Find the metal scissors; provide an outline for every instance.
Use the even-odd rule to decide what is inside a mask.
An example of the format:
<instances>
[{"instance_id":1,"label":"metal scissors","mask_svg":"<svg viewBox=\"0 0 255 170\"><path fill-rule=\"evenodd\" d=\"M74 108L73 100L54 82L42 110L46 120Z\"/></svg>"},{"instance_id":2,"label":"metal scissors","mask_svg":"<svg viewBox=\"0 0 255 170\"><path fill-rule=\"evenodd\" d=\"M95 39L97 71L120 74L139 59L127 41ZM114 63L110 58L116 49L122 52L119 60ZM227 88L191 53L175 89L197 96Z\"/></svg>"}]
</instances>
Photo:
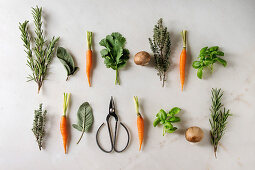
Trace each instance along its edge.
<instances>
[{"instance_id":1,"label":"metal scissors","mask_svg":"<svg viewBox=\"0 0 255 170\"><path fill-rule=\"evenodd\" d=\"M98 129L96 135L96 141L98 146L103 152L110 153L114 150L114 151L119 153L124 151L128 146L130 138L128 129L127 128L123 123L119 122L119 118L118 117L115 112L115 107L113 97L111 97L109 108L109 113L106 118L107 125L110 139L111 144L111 148L110 150L106 150L102 148L102 147L99 143L98 138L99 132L102 127L104 124L103 122L100 127ZM124 127L125 130L127 134L128 139L125 147L121 150L117 150L115 144L116 146L116 138L117 140L116 134L117 136L118 122L120 127L121 126ZM115 121L115 128L114 135L112 138L112 132L110 126L109 121L111 117L114 117Z\"/></svg>"}]
</instances>

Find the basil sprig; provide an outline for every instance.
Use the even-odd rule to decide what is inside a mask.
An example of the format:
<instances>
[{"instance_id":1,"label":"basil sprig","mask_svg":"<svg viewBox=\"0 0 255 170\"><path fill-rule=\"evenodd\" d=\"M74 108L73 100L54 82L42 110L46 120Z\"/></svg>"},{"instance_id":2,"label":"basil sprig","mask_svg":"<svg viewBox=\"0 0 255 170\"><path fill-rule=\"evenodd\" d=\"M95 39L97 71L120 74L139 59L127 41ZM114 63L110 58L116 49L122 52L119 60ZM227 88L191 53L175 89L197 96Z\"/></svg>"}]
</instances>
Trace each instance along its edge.
<instances>
[{"instance_id":1,"label":"basil sprig","mask_svg":"<svg viewBox=\"0 0 255 170\"><path fill-rule=\"evenodd\" d=\"M194 61L192 65L194 67L192 68L198 69L197 73L197 77L201 79L202 79L203 73L203 69L207 67L209 67L213 73L213 64L217 62L218 62L224 66L225 67L227 66L227 62L223 59L217 56L224 56L224 54L223 52L218 50L220 48L217 46L213 46L215 47L209 47L211 48L205 47L200 50L199 58L198 56L199 61Z\"/></svg>"},{"instance_id":2,"label":"basil sprig","mask_svg":"<svg viewBox=\"0 0 255 170\"><path fill-rule=\"evenodd\" d=\"M182 120L178 117L174 115L178 114L181 110L181 109L177 107L172 108L167 114L162 108L158 113L157 112L156 118L153 123L154 128L155 127L159 124L162 124L163 126L163 135L164 137L165 133L173 133L177 128L172 125L172 123L180 122Z\"/></svg>"}]
</instances>

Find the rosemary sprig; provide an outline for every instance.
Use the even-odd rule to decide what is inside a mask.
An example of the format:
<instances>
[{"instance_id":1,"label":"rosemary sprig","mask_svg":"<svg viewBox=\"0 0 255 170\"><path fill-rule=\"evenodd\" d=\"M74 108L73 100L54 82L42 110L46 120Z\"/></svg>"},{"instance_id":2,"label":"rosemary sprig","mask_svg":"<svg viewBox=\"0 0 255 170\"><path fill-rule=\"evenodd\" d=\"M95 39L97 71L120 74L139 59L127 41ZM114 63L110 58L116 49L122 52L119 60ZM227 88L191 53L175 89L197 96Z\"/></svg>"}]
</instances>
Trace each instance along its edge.
<instances>
[{"instance_id":1,"label":"rosemary sprig","mask_svg":"<svg viewBox=\"0 0 255 170\"><path fill-rule=\"evenodd\" d=\"M162 85L164 88L164 84L166 80L166 73L169 68L170 62L169 63L169 58L171 50L170 49L171 43L170 38L170 34L167 30L167 27L164 27L163 24L163 20L161 17L156 25L154 26L153 33L153 39L149 38L149 41L152 52L154 53L155 67L157 69L160 80L163 84Z\"/></svg>"},{"instance_id":2,"label":"rosemary sprig","mask_svg":"<svg viewBox=\"0 0 255 170\"><path fill-rule=\"evenodd\" d=\"M214 148L215 158L218 147L218 145L220 140L224 134L226 128L227 120L227 119L230 115L231 117L230 110L226 110L225 106L222 111L223 104L221 103L222 95L223 97L223 92L219 89L216 88L211 90L212 95L211 100L212 100L212 104L210 109L211 115L211 119L209 119L209 120L211 127L210 136L211 134L211 142Z\"/></svg>"},{"instance_id":3,"label":"rosemary sprig","mask_svg":"<svg viewBox=\"0 0 255 170\"><path fill-rule=\"evenodd\" d=\"M45 135L45 129L46 119L46 115L47 111L45 110L43 113L42 108L42 104L40 104L39 107L39 109L34 111L34 117L33 126L32 130L36 138L36 140L38 144L40 150L41 150L43 142L43 138Z\"/></svg>"},{"instance_id":4,"label":"rosemary sprig","mask_svg":"<svg viewBox=\"0 0 255 170\"><path fill-rule=\"evenodd\" d=\"M54 36L48 44L48 42L43 35L42 22L42 9L37 6L35 7L37 8L32 8L32 13L34 21L35 27L35 31L36 37L34 38L29 34L28 25L29 20L22 23L19 23L19 28L21 32L21 38L24 44L26 55L27 53L27 64L32 71L32 72L33 73L28 76L28 81L34 81L37 83L38 87L38 94L40 90L47 74L47 69L52 59L56 44L58 42L59 38L60 37L56 38ZM34 45L34 48L32 48L32 45ZM33 56L33 51L34 53L35 56Z\"/></svg>"}]
</instances>

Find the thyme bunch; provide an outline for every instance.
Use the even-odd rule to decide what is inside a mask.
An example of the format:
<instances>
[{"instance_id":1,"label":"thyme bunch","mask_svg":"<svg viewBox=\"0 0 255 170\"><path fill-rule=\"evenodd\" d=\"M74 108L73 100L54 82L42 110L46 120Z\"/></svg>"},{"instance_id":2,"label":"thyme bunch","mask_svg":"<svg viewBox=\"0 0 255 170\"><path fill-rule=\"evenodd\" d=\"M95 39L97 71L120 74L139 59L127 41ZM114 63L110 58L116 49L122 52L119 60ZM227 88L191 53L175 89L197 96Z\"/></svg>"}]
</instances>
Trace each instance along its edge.
<instances>
[{"instance_id":1,"label":"thyme bunch","mask_svg":"<svg viewBox=\"0 0 255 170\"><path fill-rule=\"evenodd\" d=\"M161 80L163 88L166 80L166 73L169 68L170 62L169 63L169 58L171 50L170 48L171 44L170 38L170 34L167 30L167 27L164 27L163 24L163 20L161 17L158 21L157 25L154 26L153 33L153 39L149 38L150 47L152 51L154 54L155 67L158 72L157 74L158 74L160 78L160 82Z\"/></svg>"},{"instance_id":2,"label":"thyme bunch","mask_svg":"<svg viewBox=\"0 0 255 170\"><path fill-rule=\"evenodd\" d=\"M35 29L35 39L30 33L29 35L28 25L29 21L24 21L23 23L19 23L19 28L21 32L21 38L24 44L26 55L27 53L27 66L31 69L32 73L28 77L28 81L34 81L37 83L38 87L38 94L40 90L47 74L47 69L53 57L53 54L55 50L56 43L58 42L59 38L54 37L48 42L43 35L42 22L42 9L37 6L35 7L37 8L32 8L32 13L34 21Z\"/></svg>"},{"instance_id":3,"label":"thyme bunch","mask_svg":"<svg viewBox=\"0 0 255 170\"><path fill-rule=\"evenodd\" d=\"M43 142L43 138L45 135L45 129L46 119L46 115L47 111L45 110L43 113L42 108L42 104L40 104L39 107L39 109L34 111L34 117L33 126L32 130L36 138L36 140L38 144L40 150L41 150Z\"/></svg>"},{"instance_id":4,"label":"thyme bunch","mask_svg":"<svg viewBox=\"0 0 255 170\"><path fill-rule=\"evenodd\" d=\"M226 127L228 117L231 116L230 111L231 110L228 110L224 107L222 110L223 104L221 103L222 95L223 97L223 92L219 89L216 88L211 90L212 95L211 100L212 100L212 104L210 109L211 115L211 119L209 119L209 120L211 127L210 136L211 134L211 142L214 148L215 158L218 147L218 145L220 140L224 134Z\"/></svg>"}]
</instances>

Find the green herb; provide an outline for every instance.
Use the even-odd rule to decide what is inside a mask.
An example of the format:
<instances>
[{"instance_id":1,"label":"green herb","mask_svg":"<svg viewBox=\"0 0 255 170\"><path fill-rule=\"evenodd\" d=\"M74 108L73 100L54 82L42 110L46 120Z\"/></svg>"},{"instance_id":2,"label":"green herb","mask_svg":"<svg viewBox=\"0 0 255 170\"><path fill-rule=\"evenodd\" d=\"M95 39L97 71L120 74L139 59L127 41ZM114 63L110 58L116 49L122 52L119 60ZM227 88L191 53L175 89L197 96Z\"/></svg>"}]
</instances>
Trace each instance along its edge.
<instances>
[{"instance_id":1,"label":"green herb","mask_svg":"<svg viewBox=\"0 0 255 170\"><path fill-rule=\"evenodd\" d=\"M230 111L225 109L224 107L222 110L223 105L221 102L221 101L223 95L223 91L222 93L221 89L212 89L211 91L212 95L211 100L212 100L212 104L210 109L211 113L211 119L209 119L209 120L211 127L210 136L211 134L211 142L214 148L215 158L216 156L216 154L219 142L223 135L226 128L227 120L230 115L231 117Z\"/></svg>"},{"instance_id":2,"label":"green herb","mask_svg":"<svg viewBox=\"0 0 255 170\"><path fill-rule=\"evenodd\" d=\"M153 123L153 126L156 127L159 123L163 125L163 137L167 131L168 134L169 133L173 133L177 128L172 125L172 123L179 122L180 122L180 118L176 116L175 115L179 113L181 110L180 108L176 107L173 108L167 113L162 109L157 113L156 118Z\"/></svg>"},{"instance_id":3,"label":"green herb","mask_svg":"<svg viewBox=\"0 0 255 170\"><path fill-rule=\"evenodd\" d=\"M69 76L73 75L76 71L79 68L75 66L73 58L71 55L71 54L68 53L65 48L61 47L58 47L57 52L57 56L58 58L64 66L66 70L67 74L66 82L68 80Z\"/></svg>"},{"instance_id":4,"label":"green herb","mask_svg":"<svg viewBox=\"0 0 255 170\"><path fill-rule=\"evenodd\" d=\"M45 129L46 119L46 115L47 111L45 110L43 113L42 108L42 104L40 104L39 107L39 109L34 111L34 117L33 126L32 130L36 138L36 140L38 144L40 150L41 150L43 143L43 139L45 135Z\"/></svg>"},{"instance_id":5,"label":"green herb","mask_svg":"<svg viewBox=\"0 0 255 170\"><path fill-rule=\"evenodd\" d=\"M115 84L120 84L119 80L119 76L118 73L119 69L125 66L129 58L129 50L124 48L124 47L126 43L126 39L119 33L115 32L110 35L107 35L106 38L103 39L98 43L102 46L106 48L100 51L102 58L104 58L104 62L107 68L111 68L114 70L116 70L116 77Z\"/></svg>"},{"instance_id":6,"label":"green herb","mask_svg":"<svg viewBox=\"0 0 255 170\"><path fill-rule=\"evenodd\" d=\"M83 136L84 132L88 132L88 131L91 127L93 123L93 112L91 107L88 102L86 102L82 104L79 108L77 114L78 121L77 124L72 124L73 128L77 129L77 130L82 132L81 136L78 141L77 144L79 143Z\"/></svg>"},{"instance_id":7,"label":"green herb","mask_svg":"<svg viewBox=\"0 0 255 170\"><path fill-rule=\"evenodd\" d=\"M169 63L169 58L171 50L170 48L171 44L170 38L170 34L167 30L167 27L164 27L162 23L164 19L160 18L157 24L157 25L154 26L153 33L153 39L149 38L149 41L151 49L154 54L155 68L157 69L160 80L163 84L162 85L164 88L164 84L166 80L166 73L169 68L170 62Z\"/></svg>"},{"instance_id":8,"label":"green herb","mask_svg":"<svg viewBox=\"0 0 255 170\"><path fill-rule=\"evenodd\" d=\"M204 68L208 67L212 70L210 71L213 72L213 64L217 62L218 62L224 66L225 67L227 66L227 62L223 59L217 56L224 56L224 53L222 51L218 51L219 47L217 46L213 46L215 47L209 47L211 48L205 47L200 50L199 58L198 56L199 60L200 61L194 61L192 65L194 67L192 68L198 69L197 73L197 77L201 79L202 79L203 71Z\"/></svg>"},{"instance_id":9,"label":"green herb","mask_svg":"<svg viewBox=\"0 0 255 170\"><path fill-rule=\"evenodd\" d=\"M21 32L21 38L24 44L25 50L27 54L27 64L32 71L32 72L33 73L28 76L28 81L34 81L37 83L38 87L38 94L39 92L47 74L47 69L52 59L56 44L59 39L60 38L54 38L54 36L48 44L48 42L43 35L42 24L42 8L35 7L37 8L32 8L32 13L34 20L36 37L34 39L30 33L29 32L28 27L28 22L30 21L26 21L23 23L19 23L19 28ZM34 54L36 56L33 56L33 52ZM31 47L34 46L34 48Z\"/></svg>"}]
</instances>

